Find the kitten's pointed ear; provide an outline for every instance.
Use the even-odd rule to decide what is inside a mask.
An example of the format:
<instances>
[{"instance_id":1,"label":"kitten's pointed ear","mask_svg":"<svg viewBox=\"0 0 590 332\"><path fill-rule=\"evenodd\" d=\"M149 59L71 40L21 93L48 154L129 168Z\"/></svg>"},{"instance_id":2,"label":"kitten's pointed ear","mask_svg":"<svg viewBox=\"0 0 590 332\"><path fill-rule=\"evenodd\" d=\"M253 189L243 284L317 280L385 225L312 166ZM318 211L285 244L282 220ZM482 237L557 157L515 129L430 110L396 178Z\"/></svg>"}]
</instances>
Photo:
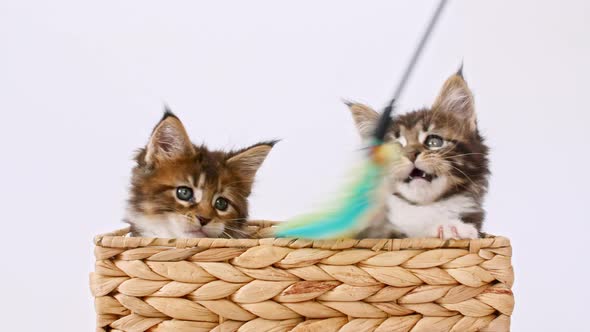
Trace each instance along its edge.
<instances>
[{"instance_id":1,"label":"kitten's pointed ear","mask_svg":"<svg viewBox=\"0 0 590 332\"><path fill-rule=\"evenodd\" d=\"M362 138L368 138L372 136L374 130L377 123L380 114L369 107L365 105L356 103L350 103L346 102L353 117L356 127Z\"/></svg>"},{"instance_id":2,"label":"kitten's pointed ear","mask_svg":"<svg viewBox=\"0 0 590 332\"><path fill-rule=\"evenodd\" d=\"M260 167L270 151L277 141L271 141L267 142L259 143L231 154L227 161L228 166L236 170L246 177L253 179L257 171Z\"/></svg>"},{"instance_id":3,"label":"kitten's pointed ear","mask_svg":"<svg viewBox=\"0 0 590 332\"><path fill-rule=\"evenodd\" d=\"M440 111L453 113L457 117L465 121L471 131L475 131L477 127L477 123L474 105L474 99L472 93L463 77L463 67L462 65L458 72L447 79L433 105L433 110L436 112Z\"/></svg>"},{"instance_id":4,"label":"kitten's pointed ear","mask_svg":"<svg viewBox=\"0 0 590 332\"><path fill-rule=\"evenodd\" d=\"M189 157L195 154L194 148L182 123L172 112L166 110L164 115L153 131L145 151L145 162L149 165L153 165L160 162L178 159L184 157Z\"/></svg>"}]
</instances>

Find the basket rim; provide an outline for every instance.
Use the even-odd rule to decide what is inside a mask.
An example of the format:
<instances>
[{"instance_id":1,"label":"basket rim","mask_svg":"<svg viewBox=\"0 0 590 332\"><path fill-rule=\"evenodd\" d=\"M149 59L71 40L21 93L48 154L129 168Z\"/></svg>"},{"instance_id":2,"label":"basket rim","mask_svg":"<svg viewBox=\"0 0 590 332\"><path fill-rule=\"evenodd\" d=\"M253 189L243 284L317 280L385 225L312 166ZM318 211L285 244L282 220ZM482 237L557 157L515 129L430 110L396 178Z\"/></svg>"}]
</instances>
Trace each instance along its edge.
<instances>
[{"instance_id":1,"label":"basket rim","mask_svg":"<svg viewBox=\"0 0 590 332\"><path fill-rule=\"evenodd\" d=\"M393 251L407 249L431 249L446 248L467 249L471 252L476 252L480 249L491 248L510 247L510 239L500 236L486 235L486 238L455 240L443 240L436 238L373 239L347 239L325 240L315 240L292 238L227 239L221 238L163 238L129 237L130 227L126 227L111 232L95 236L94 245L101 247L127 249L143 247L162 247L185 248L199 247L206 248L250 248L260 246L271 246L286 247L294 249L310 248L334 250L353 249L369 249L375 251ZM262 220L248 221L248 226L263 228L271 227L281 222Z\"/></svg>"}]
</instances>

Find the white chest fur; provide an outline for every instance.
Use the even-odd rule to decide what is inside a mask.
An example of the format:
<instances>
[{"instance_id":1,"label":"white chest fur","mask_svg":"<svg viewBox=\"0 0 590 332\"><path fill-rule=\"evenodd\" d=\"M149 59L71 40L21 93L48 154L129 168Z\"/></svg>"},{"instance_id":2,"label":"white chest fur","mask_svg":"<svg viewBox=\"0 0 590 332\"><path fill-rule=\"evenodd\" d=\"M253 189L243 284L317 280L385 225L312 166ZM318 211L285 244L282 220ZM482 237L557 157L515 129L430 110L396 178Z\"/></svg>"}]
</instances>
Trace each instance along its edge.
<instances>
[{"instance_id":1,"label":"white chest fur","mask_svg":"<svg viewBox=\"0 0 590 332\"><path fill-rule=\"evenodd\" d=\"M141 236L146 237L159 237L163 238L192 237L186 231L188 223L179 215L175 215L171 214L154 216L147 216L136 212L129 208L125 220L132 221L134 226Z\"/></svg>"},{"instance_id":2,"label":"white chest fur","mask_svg":"<svg viewBox=\"0 0 590 332\"><path fill-rule=\"evenodd\" d=\"M390 195L388 200L389 210L389 221L409 237L439 237L441 230L448 229L448 235L444 234L443 237L452 237L450 229L454 232L458 232L460 238L468 238L477 237L478 232L473 225L465 223L461 221L461 215L479 210L478 204L471 197L459 195L450 198L425 205L413 205L402 199L394 195Z\"/></svg>"}]
</instances>

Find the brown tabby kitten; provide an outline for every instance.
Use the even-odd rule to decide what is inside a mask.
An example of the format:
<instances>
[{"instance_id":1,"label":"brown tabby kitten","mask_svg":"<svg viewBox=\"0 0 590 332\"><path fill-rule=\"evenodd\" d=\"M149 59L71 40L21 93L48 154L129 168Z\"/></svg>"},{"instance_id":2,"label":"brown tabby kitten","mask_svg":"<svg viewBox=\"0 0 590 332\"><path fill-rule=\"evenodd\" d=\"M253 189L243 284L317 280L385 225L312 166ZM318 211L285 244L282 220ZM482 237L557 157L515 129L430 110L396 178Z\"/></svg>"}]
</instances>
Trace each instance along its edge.
<instances>
[{"instance_id":1,"label":"brown tabby kitten","mask_svg":"<svg viewBox=\"0 0 590 332\"><path fill-rule=\"evenodd\" d=\"M397 116L390 131L389 138L402 146L403 158L392 166L391 183L391 195L388 200L388 220L377 220L363 233L368 237L376 237L393 234L400 232L410 237L477 238L480 233L484 217L482 202L487 189L489 172L488 163L488 149L478 131L473 96L460 71L446 81L433 106L429 109L423 109ZM357 126L363 137L370 137L379 114L366 106L358 104L350 104L350 108Z\"/></svg>"},{"instance_id":2,"label":"brown tabby kitten","mask_svg":"<svg viewBox=\"0 0 590 332\"><path fill-rule=\"evenodd\" d=\"M131 225L133 236L176 238L213 237L240 238L248 235L243 226L248 215L248 200L256 172L275 143L274 141L260 143L238 151L225 152L208 150L205 146L196 146L191 143L183 125L179 119L167 110L162 119L156 126L146 147L140 150L136 157L137 164L132 172L131 188L126 221Z\"/></svg>"}]
</instances>

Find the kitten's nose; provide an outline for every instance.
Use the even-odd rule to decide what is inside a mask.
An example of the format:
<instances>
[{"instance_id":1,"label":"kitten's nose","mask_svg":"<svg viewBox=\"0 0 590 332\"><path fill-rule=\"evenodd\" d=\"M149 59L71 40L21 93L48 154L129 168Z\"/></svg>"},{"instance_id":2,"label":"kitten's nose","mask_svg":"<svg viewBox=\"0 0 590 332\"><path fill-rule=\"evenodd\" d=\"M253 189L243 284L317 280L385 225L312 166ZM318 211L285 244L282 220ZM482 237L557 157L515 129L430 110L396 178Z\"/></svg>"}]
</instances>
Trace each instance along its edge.
<instances>
[{"instance_id":1,"label":"kitten's nose","mask_svg":"<svg viewBox=\"0 0 590 332\"><path fill-rule=\"evenodd\" d=\"M420 151L412 151L408 153L407 154L408 158L411 162L415 162L420 153Z\"/></svg>"},{"instance_id":2,"label":"kitten's nose","mask_svg":"<svg viewBox=\"0 0 590 332\"><path fill-rule=\"evenodd\" d=\"M201 216L197 216L197 217L200 222L201 226L203 226L210 222L211 220L210 218L206 218Z\"/></svg>"}]
</instances>

